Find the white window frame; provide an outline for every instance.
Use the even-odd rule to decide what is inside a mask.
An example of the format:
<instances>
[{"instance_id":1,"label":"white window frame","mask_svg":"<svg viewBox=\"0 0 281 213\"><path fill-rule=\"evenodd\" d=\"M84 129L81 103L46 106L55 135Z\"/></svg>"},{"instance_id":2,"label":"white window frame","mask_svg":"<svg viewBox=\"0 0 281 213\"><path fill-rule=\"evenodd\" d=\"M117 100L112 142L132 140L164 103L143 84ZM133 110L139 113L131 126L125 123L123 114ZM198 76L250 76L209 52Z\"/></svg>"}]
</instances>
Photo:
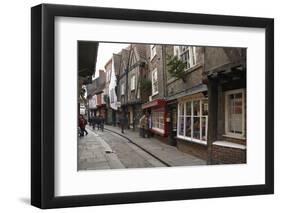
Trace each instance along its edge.
<instances>
[{"instance_id":1,"label":"white window frame","mask_svg":"<svg viewBox=\"0 0 281 213\"><path fill-rule=\"evenodd\" d=\"M122 97L125 93L125 83L122 83L121 86L121 95Z\"/></svg>"},{"instance_id":2,"label":"white window frame","mask_svg":"<svg viewBox=\"0 0 281 213\"><path fill-rule=\"evenodd\" d=\"M159 86L158 81L158 72L156 67L151 73L151 77L152 81L151 79L152 85L152 96L153 96L159 93L159 89L158 86ZM157 84L157 90L155 90L154 84ZM156 82L154 78L153 79L154 74L155 73L156 73L155 77L156 75Z\"/></svg>"},{"instance_id":3,"label":"white window frame","mask_svg":"<svg viewBox=\"0 0 281 213\"><path fill-rule=\"evenodd\" d=\"M181 102L179 103L178 104L178 114L177 119L178 117L177 122L177 137L184 137L185 135L185 129L186 125L185 124L185 119L184 121L186 112L185 106L184 105L183 111L183 115L181 115L180 106L185 104L185 102ZM183 116L183 125L184 123L183 128L183 135L181 135L179 134L180 124L180 120Z\"/></svg>"},{"instance_id":4,"label":"white window frame","mask_svg":"<svg viewBox=\"0 0 281 213\"><path fill-rule=\"evenodd\" d=\"M182 59L181 56L185 54L187 54L187 52L189 52L189 56L190 56L187 60L186 62L187 66L187 70L193 67L197 64L196 49L196 47L195 46L174 46L174 56L176 56L180 59ZM183 50L184 47L187 49Z\"/></svg>"},{"instance_id":5,"label":"white window frame","mask_svg":"<svg viewBox=\"0 0 281 213\"><path fill-rule=\"evenodd\" d=\"M177 133L177 137L182 139L197 143L204 144L202 145L207 145L208 129L208 116L210 115L203 115L202 112L202 101L207 100L206 98L203 98L199 99L195 99L182 101L178 103L178 116ZM200 139L193 138L193 127L194 113L193 106L195 101L199 101L200 107L200 112L199 116L200 120ZM188 117L186 111L186 104L187 102L191 102L191 137L186 136L186 117ZM182 103L184 107L183 122L184 120L183 135L180 135L179 132L180 125L180 121L179 119L183 116L180 116L180 106ZM202 118L205 117L206 119L206 125L205 129L206 135L206 140L202 140Z\"/></svg>"},{"instance_id":6,"label":"white window frame","mask_svg":"<svg viewBox=\"0 0 281 213\"><path fill-rule=\"evenodd\" d=\"M135 90L135 80L136 76L134 75L132 75L131 78L131 91Z\"/></svg>"},{"instance_id":7,"label":"white window frame","mask_svg":"<svg viewBox=\"0 0 281 213\"><path fill-rule=\"evenodd\" d=\"M152 111L151 113L152 125L152 129L161 133L164 134L165 128L165 113L161 111L157 112L159 111ZM163 119L162 121L164 122L160 122L160 113L161 113ZM161 125L164 128L160 128Z\"/></svg>"},{"instance_id":8,"label":"white window frame","mask_svg":"<svg viewBox=\"0 0 281 213\"><path fill-rule=\"evenodd\" d=\"M150 45L151 61L156 55L156 45Z\"/></svg>"},{"instance_id":9,"label":"white window frame","mask_svg":"<svg viewBox=\"0 0 281 213\"><path fill-rule=\"evenodd\" d=\"M179 46L174 46L174 56L177 56L179 58L180 49Z\"/></svg>"},{"instance_id":10,"label":"white window frame","mask_svg":"<svg viewBox=\"0 0 281 213\"><path fill-rule=\"evenodd\" d=\"M245 89L241 88L243 89L238 89L226 91L224 94L225 102L225 121L224 119L225 125L225 134L224 136L236 138L239 138L244 139L245 137ZM241 134L237 133L229 132L228 129L228 109L229 111L228 104L228 96L232 94L239 94L237 93L242 93L242 132Z\"/></svg>"}]
</instances>

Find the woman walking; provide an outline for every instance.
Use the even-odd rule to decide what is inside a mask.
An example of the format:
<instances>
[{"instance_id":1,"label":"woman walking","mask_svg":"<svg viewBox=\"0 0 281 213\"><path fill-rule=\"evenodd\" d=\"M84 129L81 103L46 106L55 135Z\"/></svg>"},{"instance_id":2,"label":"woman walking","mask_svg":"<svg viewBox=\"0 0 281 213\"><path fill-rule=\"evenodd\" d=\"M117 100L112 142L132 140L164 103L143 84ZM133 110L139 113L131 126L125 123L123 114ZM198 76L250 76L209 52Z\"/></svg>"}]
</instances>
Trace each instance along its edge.
<instances>
[{"instance_id":1,"label":"woman walking","mask_svg":"<svg viewBox=\"0 0 281 213\"><path fill-rule=\"evenodd\" d=\"M84 136L84 132L85 132L87 136L88 134L88 133L86 129L85 128L87 123L86 119L84 119L83 115L80 115L79 118L79 126L81 131L79 132L81 132L81 136Z\"/></svg>"}]
</instances>

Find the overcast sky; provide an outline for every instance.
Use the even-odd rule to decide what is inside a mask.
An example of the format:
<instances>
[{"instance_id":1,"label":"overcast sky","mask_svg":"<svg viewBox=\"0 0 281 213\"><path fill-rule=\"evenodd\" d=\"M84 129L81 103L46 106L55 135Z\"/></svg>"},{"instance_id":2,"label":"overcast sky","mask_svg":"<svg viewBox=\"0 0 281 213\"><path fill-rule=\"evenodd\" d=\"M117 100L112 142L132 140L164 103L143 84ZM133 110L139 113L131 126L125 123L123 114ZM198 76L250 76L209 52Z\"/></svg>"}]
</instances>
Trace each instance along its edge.
<instances>
[{"instance_id":1,"label":"overcast sky","mask_svg":"<svg viewBox=\"0 0 281 213\"><path fill-rule=\"evenodd\" d=\"M127 44L121 43L99 43L97 60L96 67L95 78L98 77L98 70L101 69L105 70L104 69L105 64L109 61L112 56L113 53L117 53L121 51L122 49L127 47L130 44L126 43Z\"/></svg>"}]
</instances>

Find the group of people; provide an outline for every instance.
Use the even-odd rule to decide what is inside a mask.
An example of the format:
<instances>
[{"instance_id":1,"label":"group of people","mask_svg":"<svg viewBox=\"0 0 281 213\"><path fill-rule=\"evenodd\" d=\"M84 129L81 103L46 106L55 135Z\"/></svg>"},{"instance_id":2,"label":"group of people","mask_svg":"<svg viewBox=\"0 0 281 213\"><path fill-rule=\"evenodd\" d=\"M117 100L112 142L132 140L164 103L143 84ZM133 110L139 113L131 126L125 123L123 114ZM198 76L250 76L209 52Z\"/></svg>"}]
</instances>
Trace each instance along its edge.
<instances>
[{"instance_id":1,"label":"group of people","mask_svg":"<svg viewBox=\"0 0 281 213\"><path fill-rule=\"evenodd\" d=\"M97 126L97 129L103 131L104 129L104 123L105 121L102 115L98 115L100 116L93 116L89 118L89 125L92 126L92 127L94 131ZM84 116L80 114L79 116L78 125L78 135L81 137L85 135L85 134L88 135L88 133L86 129L86 124L87 126L88 122L84 117Z\"/></svg>"},{"instance_id":2,"label":"group of people","mask_svg":"<svg viewBox=\"0 0 281 213\"><path fill-rule=\"evenodd\" d=\"M93 129L94 131L97 126L97 129L102 131L104 130L104 126L105 120L102 115L98 115L98 116L93 115L92 118L91 116L89 122Z\"/></svg>"},{"instance_id":3,"label":"group of people","mask_svg":"<svg viewBox=\"0 0 281 213\"><path fill-rule=\"evenodd\" d=\"M149 138L151 137L151 133L150 129L152 128L152 123L151 116L149 112L147 112L140 118L139 123L140 136L145 138L145 137ZM121 129L121 133L125 133L124 132L125 127L128 125L128 120L125 112L121 112L119 116L118 122L117 122Z\"/></svg>"},{"instance_id":4,"label":"group of people","mask_svg":"<svg viewBox=\"0 0 281 213\"><path fill-rule=\"evenodd\" d=\"M150 138L151 136L151 132L150 130L152 127L151 115L147 112L140 118L139 122L140 130L140 136L146 138L144 137ZM104 126L105 120L101 114L97 116L93 115L93 116L89 118L89 125L92 126L93 130L95 130L97 126L98 131L99 130L104 131ZM79 118L79 127L78 132L79 136L84 136L84 134L88 135L88 133L86 129L86 125L88 124L87 120L82 116L84 115L80 115ZM120 125L121 131L123 133L124 133L124 129L126 125L127 121L125 114L126 113L122 113L120 117L119 116L119 120L118 124Z\"/></svg>"}]
</instances>

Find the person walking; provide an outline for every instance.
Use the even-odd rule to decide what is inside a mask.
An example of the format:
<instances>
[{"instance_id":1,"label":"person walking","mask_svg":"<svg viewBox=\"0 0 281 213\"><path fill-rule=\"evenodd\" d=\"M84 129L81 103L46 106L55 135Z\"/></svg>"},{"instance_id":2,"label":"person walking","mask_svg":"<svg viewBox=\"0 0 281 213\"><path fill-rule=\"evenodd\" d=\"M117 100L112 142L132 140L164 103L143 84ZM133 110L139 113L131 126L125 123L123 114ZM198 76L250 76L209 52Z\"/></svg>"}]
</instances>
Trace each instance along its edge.
<instances>
[{"instance_id":1,"label":"person walking","mask_svg":"<svg viewBox=\"0 0 281 213\"><path fill-rule=\"evenodd\" d=\"M102 115L99 115L100 128L103 132L104 130L104 123L105 121Z\"/></svg>"},{"instance_id":2,"label":"person walking","mask_svg":"<svg viewBox=\"0 0 281 213\"><path fill-rule=\"evenodd\" d=\"M87 123L86 119L84 119L83 115L80 115L79 118L79 125L81 133L80 132L81 136L84 136L84 132L85 132L87 136L88 134L88 133L86 129L85 128Z\"/></svg>"},{"instance_id":3,"label":"person walking","mask_svg":"<svg viewBox=\"0 0 281 213\"><path fill-rule=\"evenodd\" d=\"M124 133L124 129L126 121L125 113L123 112L121 115L119 120L121 129L121 133Z\"/></svg>"},{"instance_id":4,"label":"person walking","mask_svg":"<svg viewBox=\"0 0 281 213\"><path fill-rule=\"evenodd\" d=\"M90 114L88 121L89 126L92 126L92 116Z\"/></svg>"},{"instance_id":5,"label":"person walking","mask_svg":"<svg viewBox=\"0 0 281 213\"><path fill-rule=\"evenodd\" d=\"M101 126L100 124L101 124L100 116L99 114L96 118L96 122L98 130L100 130Z\"/></svg>"},{"instance_id":6,"label":"person walking","mask_svg":"<svg viewBox=\"0 0 281 213\"><path fill-rule=\"evenodd\" d=\"M146 119L146 115L145 114L140 118L139 122L140 130L140 137L144 137L143 138L145 137L145 133Z\"/></svg>"},{"instance_id":7,"label":"person walking","mask_svg":"<svg viewBox=\"0 0 281 213\"><path fill-rule=\"evenodd\" d=\"M92 126L93 130L95 130L96 122L96 116L94 114L92 117Z\"/></svg>"},{"instance_id":8,"label":"person walking","mask_svg":"<svg viewBox=\"0 0 281 213\"><path fill-rule=\"evenodd\" d=\"M152 122L152 118L150 113L148 111L146 114L146 128L147 126L146 133L147 137L150 138L151 136Z\"/></svg>"}]
</instances>

